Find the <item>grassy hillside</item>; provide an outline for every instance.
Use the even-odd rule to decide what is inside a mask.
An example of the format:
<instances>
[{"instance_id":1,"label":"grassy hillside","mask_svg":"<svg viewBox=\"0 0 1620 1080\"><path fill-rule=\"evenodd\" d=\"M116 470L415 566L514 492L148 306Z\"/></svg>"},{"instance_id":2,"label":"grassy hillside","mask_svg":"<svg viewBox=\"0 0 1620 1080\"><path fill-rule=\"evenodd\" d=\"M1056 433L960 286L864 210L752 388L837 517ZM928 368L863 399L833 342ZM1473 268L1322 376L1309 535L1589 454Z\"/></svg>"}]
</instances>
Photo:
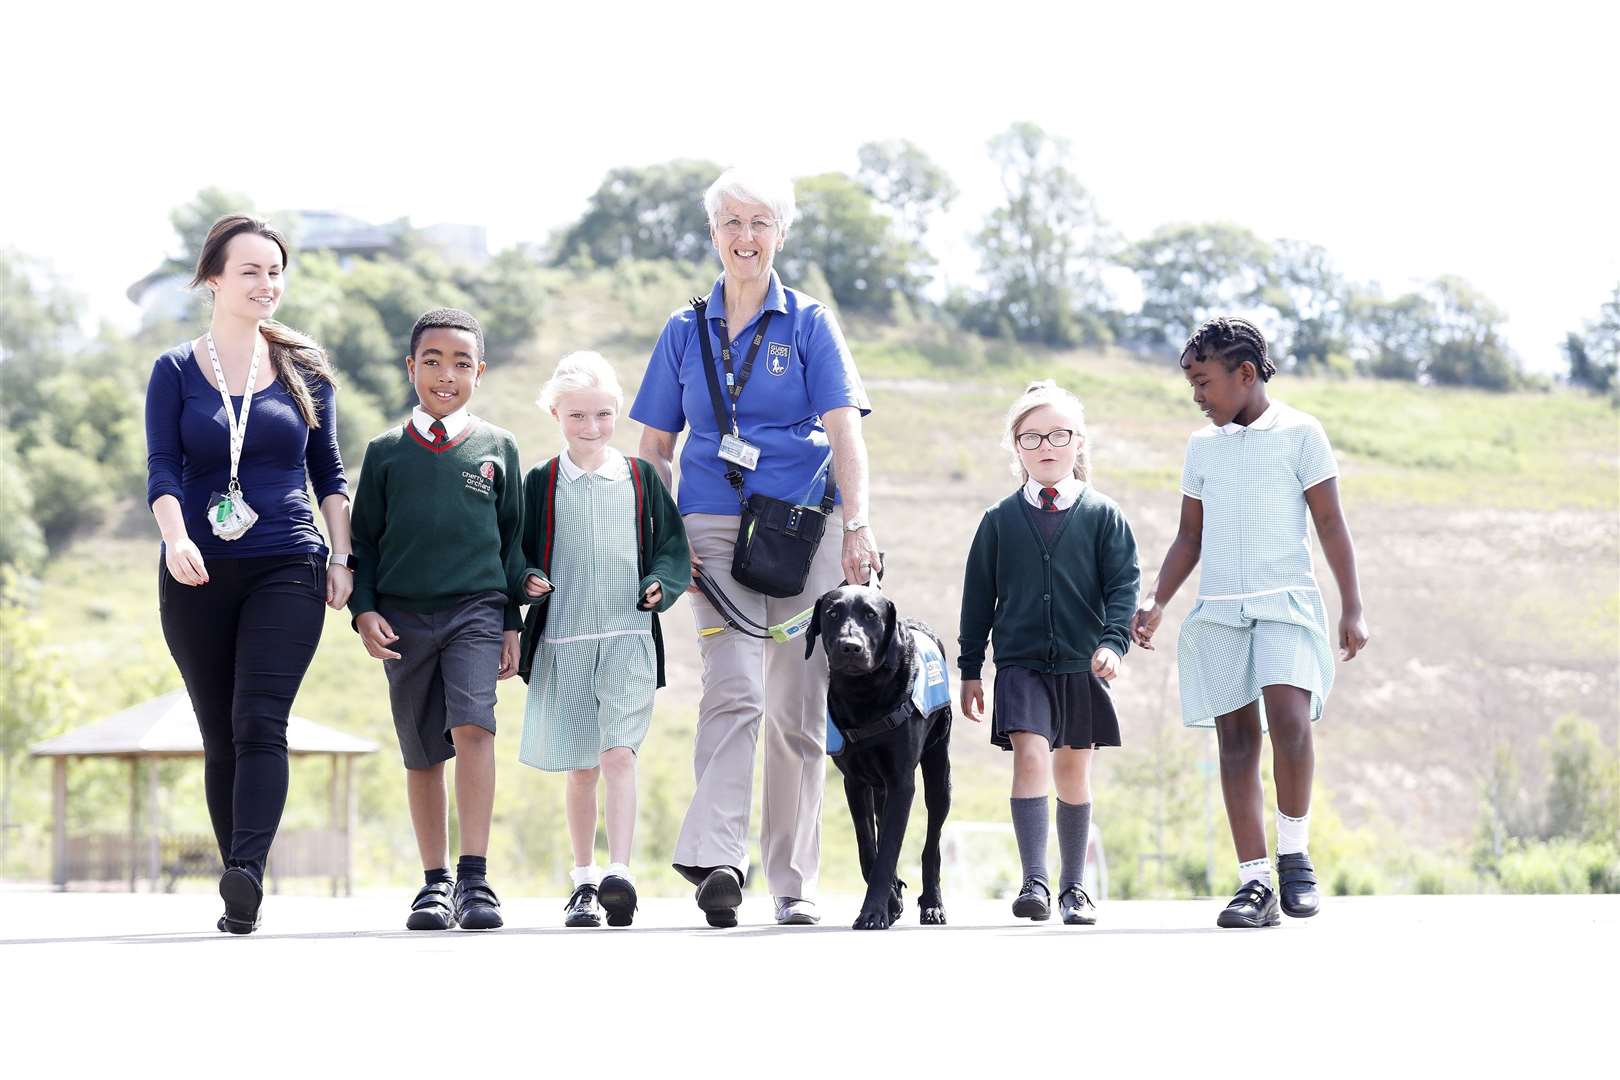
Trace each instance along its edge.
<instances>
[{"instance_id":1,"label":"grassy hillside","mask_svg":"<svg viewBox=\"0 0 1620 1080\"><path fill-rule=\"evenodd\" d=\"M1373 644L1361 659L1343 666L1319 733L1315 849L1334 889L1474 888L1467 862L1499 751L1516 764L1519 801L1534 800L1545 784L1544 738L1561 715L1592 720L1613 753L1620 714L1620 422L1608 404L1574 393L1498 395L1359 380L1278 377L1272 394L1321 418L1339 454L1345 505L1355 535ZM1030 377L1056 377L1086 402L1096 482L1130 516L1150 581L1174 528L1182 449L1200 419L1174 366L1114 353L1054 354L951 340L930 327L853 323L848 333L875 408L865 427L872 463L875 531L890 563L886 586L908 614L926 619L954 642L962 561L981 510L1013 486L997 441L1004 409ZM1189 597L1174 602L1155 654L1131 653L1116 689L1127 746L1099 755L1096 813L1109 847L1115 891L1149 895L1226 888L1233 859L1212 774L1213 736L1180 728L1171 645ZM43 612L83 695L82 721L180 684L157 630L155 530L135 498L122 527L83 541L52 562L43 585ZM598 348L616 364L632 396L656 330L681 297L704 284L633 266L621 275L559 280L538 341L522 355L492 364L474 409L518 434L528 464L557 450L557 429L532 403L554 359L573 348ZM414 858L380 665L366 657L342 616L334 613L296 711L327 724L373 737L384 749L361 767L362 883L409 882ZM684 603L666 618L673 671L642 756L643 814L637 849L649 889L680 889L665 865L691 786L689 756L698 686L695 643ZM524 686L513 680L500 689L501 773L493 858L512 889L561 890L567 863L561 780L515 763ZM982 729L957 718L955 821L1005 821L1010 766ZM29 768L15 814L28 822L16 837L33 873L44 874L48 771ZM835 770L825 813L826 888L853 888L858 877ZM167 766L163 813L171 829L206 832L198 767ZM76 782L78 816L114 826L125 802L114 771L83 767ZM324 811L324 772L296 768L292 820L317 819ZM1318 553L1331 618L1337 616L1338 594ZM979 856L1013 873L1009 846ZM637 426L623 421L616 444L632 451Z\"/></svg>"}]
</instances>

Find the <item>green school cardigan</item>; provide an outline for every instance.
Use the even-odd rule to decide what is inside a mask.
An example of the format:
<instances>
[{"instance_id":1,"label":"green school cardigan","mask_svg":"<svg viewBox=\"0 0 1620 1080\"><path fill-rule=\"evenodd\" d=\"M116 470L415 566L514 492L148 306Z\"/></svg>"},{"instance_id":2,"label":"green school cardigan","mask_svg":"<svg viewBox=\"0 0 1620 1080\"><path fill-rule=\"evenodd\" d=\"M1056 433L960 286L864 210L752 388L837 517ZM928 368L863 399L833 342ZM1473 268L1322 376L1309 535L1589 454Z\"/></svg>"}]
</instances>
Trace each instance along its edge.
<instances>
[{"instance_id":1,"label":"green school cardigan","mask_svg":"<svg viewBox=\"0 0 1620 1080\"><path fill-rule=\"evenodd\" d=\"M668 610L691 584L690 554L684 526L675 503L652 466L639 458L627 458L635 491L639 567L642 577L638 593L643 593L656 580L662 587L662 598L652 616L652 633L657 664L657 688L665 685L665 656L658 614ZM522 544L526 567L537 568L549 580L554 532L555 489L558 470L557 457L531 469L525 480ZM535 651L543 634L549 608L546 596L531 601L519 588L519 600L528 605L522 628L519 675L527 683L530 679Z\"/></svg>"}]
</instances>

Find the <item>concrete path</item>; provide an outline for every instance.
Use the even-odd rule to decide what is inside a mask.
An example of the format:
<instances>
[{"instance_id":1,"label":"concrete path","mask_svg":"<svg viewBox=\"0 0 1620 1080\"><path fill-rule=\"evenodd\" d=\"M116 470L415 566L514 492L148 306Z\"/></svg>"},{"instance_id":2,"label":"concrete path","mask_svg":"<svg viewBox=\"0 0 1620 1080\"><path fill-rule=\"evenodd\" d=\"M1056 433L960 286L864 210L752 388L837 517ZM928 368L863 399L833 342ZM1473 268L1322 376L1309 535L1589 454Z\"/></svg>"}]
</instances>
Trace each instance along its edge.
<instances>
[{"instance_id":1,"label":"concrete path","mask_svg":"<svg viewBox=\"0 0 1620 1080\"><path fill-rule=\"evenodd\" d=\"M1118 1076L1615 1076L1620 964L1620 897L1329 897L1322 916L1264 931L1215 930L1219 902L1109 902L1095 929L1015 922L1002 903L956 901L947 927L917 927L914 909L890 932L851 932L856 898L829 898L822 911L832 925L793 929L769 925L768 901L750 896L736 930L707 930L688 901L649 900L631 930L568 931L558 925L562 899L510 899L502 932L419 934L401 930L406 897L270 897L261 932L242 939L214 932L219 903L208 897L0 891L0 1046L9 1076L436 1076L793 1077Z\"/></svg>"}]
</instances>

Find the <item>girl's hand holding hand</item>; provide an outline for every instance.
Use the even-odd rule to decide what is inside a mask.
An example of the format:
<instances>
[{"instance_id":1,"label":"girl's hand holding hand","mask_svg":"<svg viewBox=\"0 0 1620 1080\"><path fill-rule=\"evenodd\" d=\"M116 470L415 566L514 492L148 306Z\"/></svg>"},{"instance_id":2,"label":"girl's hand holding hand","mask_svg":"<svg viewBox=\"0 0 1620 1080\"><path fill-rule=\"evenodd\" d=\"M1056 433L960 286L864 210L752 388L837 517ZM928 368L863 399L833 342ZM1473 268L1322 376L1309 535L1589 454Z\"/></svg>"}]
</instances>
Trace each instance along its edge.
<instances>
[{"instance_id":1,"label":"girl's hand holding hand","mask_svg":"<svg viewBox=\"0 0 1620 1080\"><path fill-rule=\"evenodd\" d=\"M1131 618L1129 630L1133 641L1140 648L1151 651L1153 647L1151 640L1163 618L1163 609L1152 597L1142 602Z\"/></svg>"},{"instance_id":2,"label":"girl's hand holding hand","mask_svg":"<svg viewBox=\"0 0 1620 1080\"><path fill-rule=\"evenodd\" d=\"M209 580L204 561L196 544L186 535L173 542L164 542L165 562L169 573L174 579L182 584L195 587L207 584Z\"/></svg>"},{"instance_id":3,"label":"girl's hand holding hand","mask_svg":"<svg viewBox=\"0 0 1620 1080\"><path fill-rule=\"evenodd\" d=\"M552 585L533 573L526 577L524 587L525 595L531 598L538 598L552 591Z\"/></svg>"},{"instance_id":4,"label":"girl's hand holding hand","mask_svg":"<svg viewBox=\"0 0 1620 1080\"><path fill-rule=\"evenodd\" d=\"M376 610L360 614L356 620L356 626L366 650L372 657L384 660L401 658L400 654L388 648L398 637L384 618Z\"/></svg>"},{"instance_id":5,"label":"girl's hand holding hand","mask_svg":"<svg viewBox=\"0 0 1620 1080\"><path fill-rule=\"evenodd\" d=\"M1340 661L1351 661L1370 641L1370 631L1360 610L1344 611L1339 624Z\"/></svg>"},{"instance_id":6,"label":"girl's hand holding hand","mask_svg":"<svg viewBox=\"0 0 1620 1080\"><path fill-rule=\"evenodd\" d=\"M328 567L328 579L326 591L326 604L334 610L342 610L353 590L353 572L347 567L333 565Z\"/></svg>"},{"instance_id":7,"label":"girl's hand holding hand","mask_svg":"<svg viewBox=\"0 0 1620 1080\"><path fill-rule=\"evenodd\" d=\"M1091 671L1106 683L1110 683L1118 676L1122 658L1110 648L1100 647L1093 654L1091 665Z\"/></svg>"},{"instance_id":8,"label":"girl's hand holding hand","mask_svg":"<svg viewBox=\"0 0 1620 1080\"><path fill-rule=\"evenodd\" d=\"M643 595L640 607L644 610L652 610L660 604L663 596L660 582L654 581L648 587Z\"/></svg>"},{"instance_id":9,"label":"girl's hand holding hand","mask_svg":"<svg viewBox=\"0 0 1620 1080\"><path fill-rule=\"evenodd\" d=\"M964 716L976 723L981 723L983 719L984 699L982 680L961 680L960 696L961 708Z\"/></svg>"},{"instance_id":10,"label":"girl's hand holding hand","mask_svg":"<svg viewBox=\"0 0 1620 1080\"><path fill-rule=\"evenodd\" d=\"M498 673L498 680L505 680L517 673L520 656L520 635L518 630L504 630L502 636L502 645L500 667Z\"/></svg>"}]
</instances>

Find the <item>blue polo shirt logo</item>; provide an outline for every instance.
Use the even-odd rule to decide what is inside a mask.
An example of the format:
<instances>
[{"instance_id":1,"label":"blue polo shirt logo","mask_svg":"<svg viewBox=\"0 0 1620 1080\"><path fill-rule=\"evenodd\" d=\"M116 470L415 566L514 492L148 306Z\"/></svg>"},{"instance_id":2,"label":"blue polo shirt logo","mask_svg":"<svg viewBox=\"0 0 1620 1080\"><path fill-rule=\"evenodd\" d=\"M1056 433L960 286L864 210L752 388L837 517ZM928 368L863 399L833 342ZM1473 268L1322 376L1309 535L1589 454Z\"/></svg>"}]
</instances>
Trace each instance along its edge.
<instances>
[{"instance_id":1,"label":"blue polo shirt logo","mask_svg":"<svg viewBox=\"0 0 1620 1080\"><path fill-rule=\"evenodd\" d=\"M786 344L772 343L768 346L766 367L772 376L780 376L786 373L789 358L791 354L790 346Z\"/></svg>"}]
</instances>

